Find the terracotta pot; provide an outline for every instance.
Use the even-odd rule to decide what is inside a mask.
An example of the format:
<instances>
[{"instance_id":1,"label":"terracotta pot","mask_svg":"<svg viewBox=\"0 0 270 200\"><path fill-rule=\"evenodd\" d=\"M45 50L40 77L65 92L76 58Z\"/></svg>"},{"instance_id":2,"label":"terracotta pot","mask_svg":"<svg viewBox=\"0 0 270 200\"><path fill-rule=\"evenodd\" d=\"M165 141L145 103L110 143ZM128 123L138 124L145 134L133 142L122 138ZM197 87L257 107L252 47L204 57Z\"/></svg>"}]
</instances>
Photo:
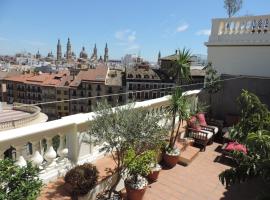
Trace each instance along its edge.
<instances>
[{"instance_id":1,"label":"terracotta pot","mask_svg":"<svg viewBox=\"0 0 270 200\"><path fill-rule=\"evenodd\" d=\"M167 167L172 168L177 164L179 159L179 155L175 156L173 155L169 155L165 153L164 152L163 158L164 162Z\"/></svg>"},{"instance_id":2,"label":"terracotta pot","mask_svg":"<svg viewBox=\"0 0 270 200\"><path fill-rule=\"evenodd\" d=\"M156 171L151 171L149 175L147 177L150 182L156 182L158 178L160 170Z\"/></svg>"},{"instance_id":3,"label":"terracotta pot","mask_svg":"<svg viewBox=\"0 0 270 200\"><path fill-rule=\"evenodd\" d=\"M131 188L126 185L125 185L127 196L127 200L142 200L146 190L146 187L142 189L135 189Z\"/></svg>"}]
</instances>

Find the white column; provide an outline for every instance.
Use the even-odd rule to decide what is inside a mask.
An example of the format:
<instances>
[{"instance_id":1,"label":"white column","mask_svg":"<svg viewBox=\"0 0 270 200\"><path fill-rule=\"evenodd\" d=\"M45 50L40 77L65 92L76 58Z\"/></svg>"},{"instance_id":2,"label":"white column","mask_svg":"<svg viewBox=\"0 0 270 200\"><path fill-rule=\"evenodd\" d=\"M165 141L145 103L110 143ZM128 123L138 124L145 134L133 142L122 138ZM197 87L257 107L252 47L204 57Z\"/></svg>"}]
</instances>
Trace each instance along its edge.
<instances>
[{"instance_id":1,"label":"white column","mask_svg":"<svg viewBox=\"0 0 270 200\"><path fill-rule=\"evenodd\" d=\"M79 140L78 136L77 125L74 125L71 130L70 133L67 134L67 147L69 151L68 152L68 156L71 161L75 164L77 164L79 155Z\"/></svg>"},{"instance_id":2,"label":"white column","mask_svg":"<svg viewBox=\"0 0 270 200\"><path fill-rule=\"evenodd\" d=\"M47 145L47 149L44 155L44 159L48 162L47 164L47 168L48 170L55 166L56 164L55 159L57 156L57 154L52 145L52 138L46 138Z\"/></svg>"},{"instance_id":3,"label":"white column","mask_svg":"<svg viewBox=\"0 0 270 200\"><path fill-rule=\"evenodd\" d=\"M26 161L23 156L22 153L23 146L18 146L14 147L16 148L16 160L15 164L19 166L19 167L23 167L27 165Z\"/></svg>"},{"instance_id":4,"label":"white column","mask_svg":"<svg viewBox=\"0 0 270 200\"><path fill-rule=\"evenodd\" d=\"M31 158L30 159L31 162L38 167L40 167L43 161L44 160L42 155L40 153L40 141L34 141L36 142L32 142L32 151L33 153Z\"/></svg>"},{"instance_id":5,"label":"white column","mask_svg":"<svg viewBox=\"0 0 270 200\"><path fill-rule=\"evenodd\" d=\"M57 154L60 156L60 160L64 160L66 158L68 154L68 148L66 146L65 141L65 137L66 139L65 135L61 134L60 137L60 142L59 146L57 150Z\"/></svg>"}]
</instances>

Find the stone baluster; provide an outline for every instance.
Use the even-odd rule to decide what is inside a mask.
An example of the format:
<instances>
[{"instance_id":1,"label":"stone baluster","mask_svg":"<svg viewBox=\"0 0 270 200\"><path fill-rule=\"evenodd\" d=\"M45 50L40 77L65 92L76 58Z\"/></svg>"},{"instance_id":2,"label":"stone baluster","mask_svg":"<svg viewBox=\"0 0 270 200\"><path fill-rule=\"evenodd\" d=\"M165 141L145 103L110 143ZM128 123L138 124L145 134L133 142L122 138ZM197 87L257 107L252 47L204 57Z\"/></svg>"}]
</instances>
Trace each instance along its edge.
<instances>
[{"instance_id":1,"label":"stone baluster","mask_svg":"<svg viewBox=\"0 0 270 200\"><path fill-rule=\"evenodd\" d=\"M55 160L57 156L57 154L52 145L52 138L46 138L47 142L47 149L44 155L44 158L47 162L47 166L46 164L47 170L49 170L56 165L56 164Z\"/></svg>"},{"instance_id":2,"label":"stone baluster","mask_svg":"<svg viewBox=\"0 0 270 200\"><path fill-rule=\"evenodd\" d=\"M78 160L79 150L79 139L78 139L79 137L77 127L77 125L74 125L70 131L67 135L67 146L69 151L68 152L68 156L71 161L75 164L77 164Z\"/></svg>"},{"instance_id":3,"label":"stone baluster","mask_svg":"<svg viewBox=\"0 0 270 200\"><path fill-rule=\"evenodd\" d=\"M243 23L239 20L238 19L235 23L235 29L234 33L236 34L240 34L241 30L241 23Z\"/></svg>"},{"instance_id":4,"label":"stone baluster","mask_svg":"<svg viewBox=\"0 0 270 200\"><path fill-rule=\"evenodd\" d=\"M57 153L60 157L59 161L61 162L65 161L65 159L68 155L68 148L66 147L65 138L66 138L65 135L61 134L60 137L60 142L59 146L57 150Z\"/></svg>"},{"instance_id":5,"label":"stone baluster","mask_svg":"<svg viewBox=\"0 0 270 200\"><path fill-rule=\"evenodd\" d=\"M23 156L22 151L24 147L23 148L23 144L22 146L17 146L15 147L16 151L16 160L15 164L19 166L19 167L23 167L27 165L27 163Z\"/></svg>"},{"instance_id":6,"label":"stone baluster","mask_svg":"<svg viewBox=\"0 0 270 200\"><path fill-rule=\"evenodd\" d=\"M36 142L32 142L32 150L33 154L31 158L30 159L31 162L38 167L41 168L41 165L43 161L44 160L42 155L40 153L40 141L34 141Z\"/></svg>"}]
</instances>

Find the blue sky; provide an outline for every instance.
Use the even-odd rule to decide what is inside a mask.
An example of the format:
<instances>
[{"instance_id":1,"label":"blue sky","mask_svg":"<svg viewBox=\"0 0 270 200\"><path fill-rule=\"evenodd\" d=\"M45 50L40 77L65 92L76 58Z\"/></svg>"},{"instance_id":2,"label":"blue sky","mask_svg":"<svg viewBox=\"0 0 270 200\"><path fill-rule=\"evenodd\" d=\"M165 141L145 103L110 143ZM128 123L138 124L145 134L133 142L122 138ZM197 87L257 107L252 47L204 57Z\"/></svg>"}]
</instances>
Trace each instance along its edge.
<instances>
[{"instance_id":1,"label":"blue sky","mask_svg":"<svg viewBox=\"0 0 270 200\"><path fill-rule=\"evenodd\" d=\"M103 54L105 43L108 42L110 58L118 59L127 53L139 53L148 60L155 61L159 50L163 56L171 54L178 48L186 47L191 49L193 53L197 53L206 54L207 50L204 44L208 39L209 30L211 29L211 18L226 17L226 13L223 7L223 0L191 0L187 1L177 0L138 0L134 1L128 0L45 0L0 0L0 54L13 54L25 50L34 53L39 49L42 54L47 54L51 49L55 55L57 39L61 38L62 52L66 47L67 38L70 37L73 51L78 55L83 45L89 54L96 42L99 55ZM236 15L256 15L269 14L270 0L244 0L243 9Z\"/></svg>"}]
</instances>

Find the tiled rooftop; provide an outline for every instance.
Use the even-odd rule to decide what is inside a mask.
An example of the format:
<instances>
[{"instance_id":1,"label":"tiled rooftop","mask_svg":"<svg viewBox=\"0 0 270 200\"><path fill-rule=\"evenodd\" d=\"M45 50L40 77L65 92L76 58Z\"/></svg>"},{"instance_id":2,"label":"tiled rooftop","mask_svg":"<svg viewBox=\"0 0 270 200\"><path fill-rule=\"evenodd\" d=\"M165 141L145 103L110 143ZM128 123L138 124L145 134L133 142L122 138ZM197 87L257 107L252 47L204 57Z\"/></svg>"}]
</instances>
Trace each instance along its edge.
<instances>
[{"instance_id":1,"label":"tiled rooftop","mask_svg":"<svg viewBox=\"0 0 270 200\"><path fill-rule=\"evenodd\" d=\"M178 165L172 169L163 169L160 173L158 181L149 185L143 200L221 200L252 200L258 195L263 187L262 183L260 181L256 180L243 184L234 185L234 186L227 189L220 183L218 176L221 172L230 167L222 162L216 162L217 158L220 154L218 150L219 148L219 144L215 143L206 148L206 152L200 152L199 154L191 164L187 166ZM58 180L56 183L50 184L43 192L39 200L53 199L55 200L66 199L70 199L64 191L60 184L63 184L63 180ZM105 158L99 161L104 164L104 160L107 163L112 163L112 160L105 160L109 158Z\"/></svg>"}]
</instances>

